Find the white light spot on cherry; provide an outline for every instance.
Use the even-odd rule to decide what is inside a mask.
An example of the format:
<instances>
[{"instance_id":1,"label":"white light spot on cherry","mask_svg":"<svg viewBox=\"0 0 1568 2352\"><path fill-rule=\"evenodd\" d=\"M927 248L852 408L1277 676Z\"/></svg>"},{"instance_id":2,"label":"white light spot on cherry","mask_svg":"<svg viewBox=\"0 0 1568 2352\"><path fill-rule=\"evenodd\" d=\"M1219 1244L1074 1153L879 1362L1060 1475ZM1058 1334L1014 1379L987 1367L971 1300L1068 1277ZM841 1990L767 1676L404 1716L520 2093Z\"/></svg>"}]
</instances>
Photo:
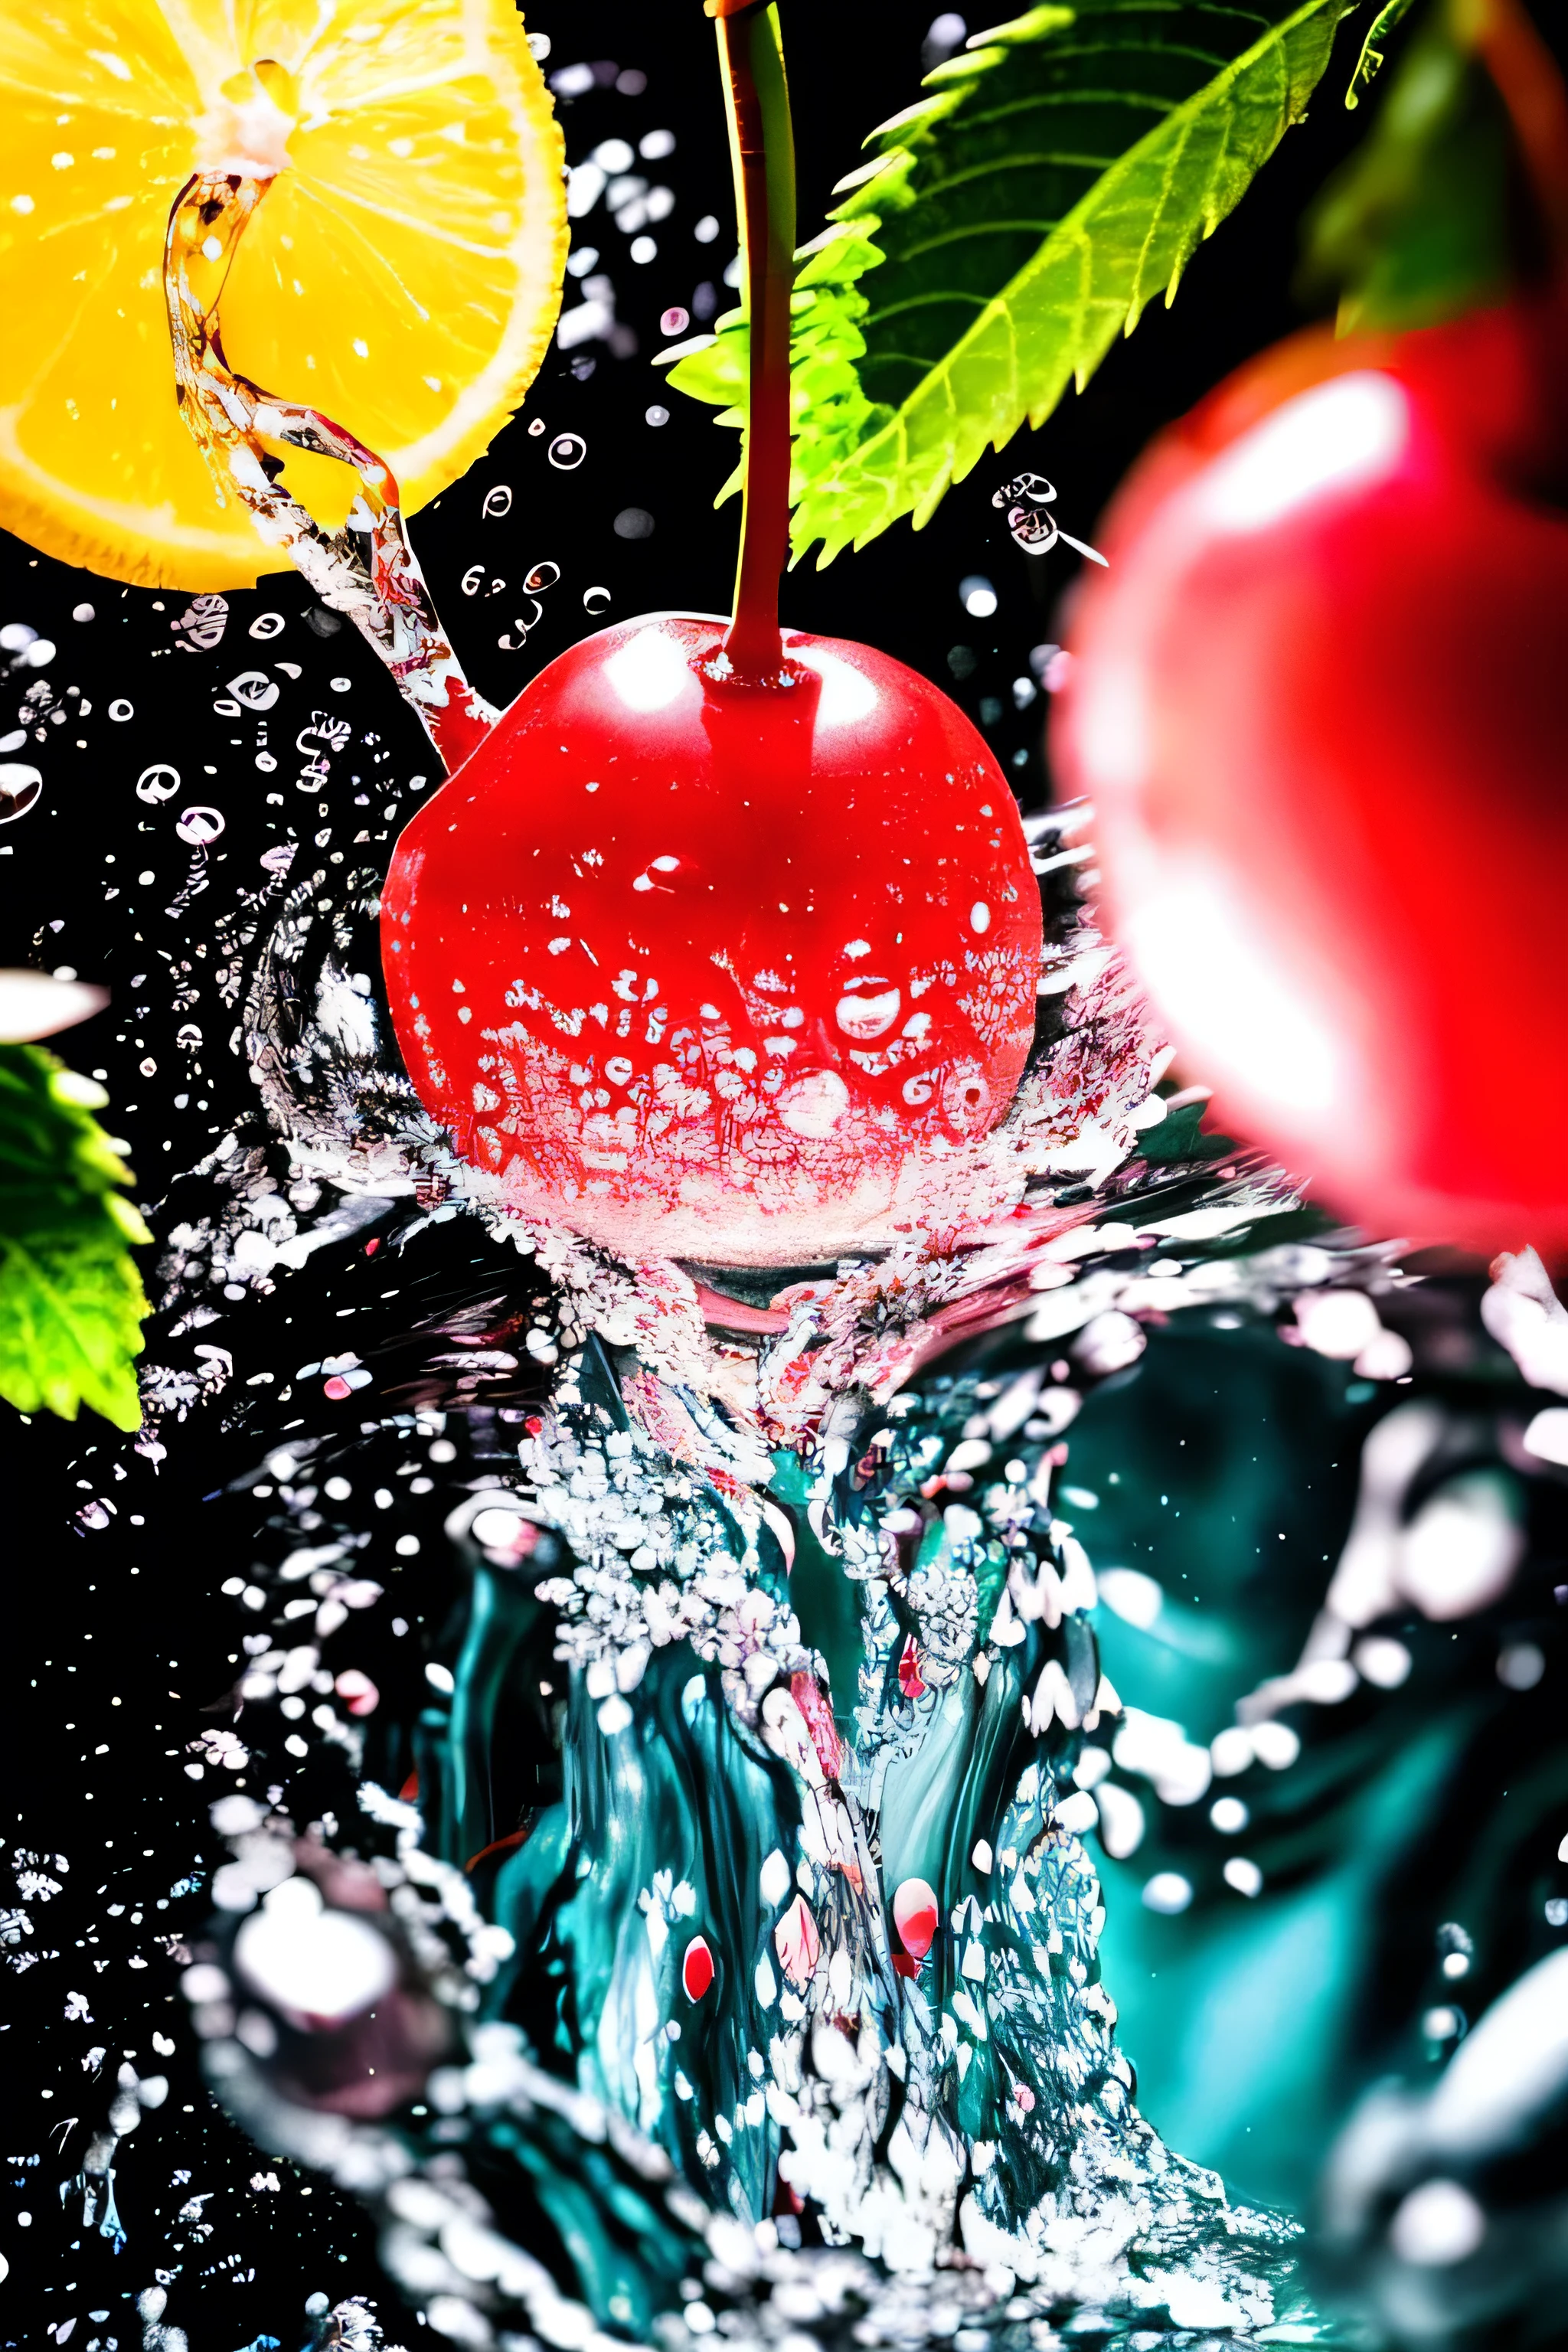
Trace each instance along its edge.
<instances>
[{"instance_id":1,"label":"white light spot on cherry","mask_svg":"<svg viewBox=\"0 0 1568 2352\"><path fill-rule=\"evenodd\" d=\"M1393 377L1373 370L1357 370L1301 394L1248 432L1199 478L1192 494L1198 511L1211 526L1239 532L1264 529L1295 509L1324 495L1361 487L1390 472L1402 457L1408 438L1409 415L1405 394Z\"/></svg>"},{"instance_id":2,"label":"white light spot on cherry","mask_svg":"<svg viewBox=\"0 0 1568 2352\"><path fill-rule=\"evenodd\" d=\"M779 1119L793 1132L805 1139L820 1139L831 1134L849 1105L849 1093L844 1080L834 1071L818 1070L804 1074L783 1091L778 1099Z\"/></svg>"},{"instance_id":3,"label":"white light spot on cherry","mask_svg":"<svg viewBox=\"0 0 1568 2352\"><path fill-rule=\"evenodd\" d=\"M836 1017L838 1026L847 1034L860 1041L869 1040L885 1033L896 1020L901 1006L900 992L895 987L873 995L847 994L840 999L836 1008Z\"/></svg>"},{"instance_id":4,"label":"white light spot on cherry","mask_svg":"<svg viewBox=\"0 0 1568 2352\"><path fill-rule=\"evenodd\" d=\"M552 955L558 955L565 951L572 944L570 937L559 937L549 941L549 952Z\"/></svg>"},{"instance_id":5,"label":"white light spot on cherry","mask_svg":"<svg viewBox=\"0 0 1568 2352\"><path fill-rule=\"evenodd\" d=\"M877 687L863 673L841 658L816 646L801 649L791 647L792 656L816 673L823 682L816 710L817 724L831 727L853 724L870 716L878 707Z\"/></svg>"},{"instance_id":6,"label":"white light spot on cherry","mask_svg":"<svg viewBox=\"0 0 1568 2352\"><path fill-rule=\"evenodd\" d=\"M971 908L969 919L972 929L978 934L983 934L989 929L992 919L990 908L983 901L976 901Z\"/></svg>"},{"instance_id":7,"label":"white light spot on cherry","mask_svg":"<svg viewBox=\"0 0 1568 2352\"><path fill-rule=\"evenodd\" d=\"M863 958L871 952L870 942L858 939L847 943L844 952L847 960L854 961Z\"/></svg>"},{"instance_id":8,"label":"white light spot on cherry","mask_svg":"<svg viewBox=\"0 0 1568 2352\"><path fill-rule=\"evenodd\" d=\"M681 648L655 626L641 631L616 652L604 666L604 676L625 708L639 712L650 712L666 709L678 699L683 689L694 684Z\"/></svg>"},{"instance_id":9,"label":"white light spot on cherry","mask_svg":"<svg viewBox=\"0 0 1568 2352\"><path fill-rule=\"evenodd\" d=\"M653 871L665 872L674 872L679 865L679 859L673 856L665 856L654 859L651 863Z\"/></svg>"},{"instance_id":10,"label":"white light spot on cherry","mask_svg":"<svg viewBox=\"0 0 1568 2352\"><path fill-rule=\"evenodd\" d=\"M655 887L649 876L645 873L635 877L632 885L634 891L642 892L651 891Z\"/></svg>"}]
</instances>

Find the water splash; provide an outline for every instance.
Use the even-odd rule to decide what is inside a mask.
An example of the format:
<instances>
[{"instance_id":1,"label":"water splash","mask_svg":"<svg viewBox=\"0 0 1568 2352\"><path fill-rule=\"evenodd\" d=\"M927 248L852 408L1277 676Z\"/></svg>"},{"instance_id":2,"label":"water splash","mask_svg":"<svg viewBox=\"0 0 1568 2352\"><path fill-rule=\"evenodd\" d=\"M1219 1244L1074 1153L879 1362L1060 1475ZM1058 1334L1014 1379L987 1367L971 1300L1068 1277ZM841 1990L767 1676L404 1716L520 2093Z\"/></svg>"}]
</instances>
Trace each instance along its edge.
<instances>
[{"instance_id":1,"label":"water splash","mask_svg":"<svg viewBox=\"0 0 1568 2352\"><path fill-rule=\"evenodd\" d=\"M316 408L278 398L229 370L223 356L217 312L222 289L244 230L271 181L211 173L194 175L171 209L164 256L164 285L181 411L220 491L237 495L267 544L285 550L326 605L352 617L420 716L449 770L455 769L487 732L498 715L470 687L439 625L404 526L395 481L382 459ZM342 532L330 533L279 484L281 464L268 454L268 443L307 451L349 465L360 478L361 494Z\"/></svg>"}]
</instances>

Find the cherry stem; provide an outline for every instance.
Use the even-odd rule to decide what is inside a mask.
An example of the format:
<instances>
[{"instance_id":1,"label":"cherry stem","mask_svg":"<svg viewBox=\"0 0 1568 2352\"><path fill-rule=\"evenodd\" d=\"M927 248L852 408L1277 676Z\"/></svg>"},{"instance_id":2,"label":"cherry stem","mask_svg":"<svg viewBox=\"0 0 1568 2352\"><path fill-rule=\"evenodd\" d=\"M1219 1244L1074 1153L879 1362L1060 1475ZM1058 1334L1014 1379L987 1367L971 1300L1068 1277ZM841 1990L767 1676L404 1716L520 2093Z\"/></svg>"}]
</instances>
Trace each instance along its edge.
<instances>
[{"instance_id":1,"label":"cherry stem","mask_svg":"<svg viewBox=\"0 0 1568 2352\"><path fill-rule=\"evenodd\" d=\"M1453 0L1452 20L1460 43L1478 57L1494 84L1511 125L1524 170L1541 213L1556 276L1568 278L1568 91L1550 49L1519 0Z\"/></svg>"},{"instance_id":2,"label":"cherry stem","mask_svg":"<svg viewBox=\"0 0 1568 2352\"><path fill-rule=\"evenodd\" d=\"M777 587L789 553L791 436L790 397L790 333L795 228L795 159L789 100L776 7L761 0L705 0L714 16L724 78L750 330L750 348L742 522L733 619L724 642L733 670L744 676L775 677L781 669Z\"/></svg>"}]
</instances>

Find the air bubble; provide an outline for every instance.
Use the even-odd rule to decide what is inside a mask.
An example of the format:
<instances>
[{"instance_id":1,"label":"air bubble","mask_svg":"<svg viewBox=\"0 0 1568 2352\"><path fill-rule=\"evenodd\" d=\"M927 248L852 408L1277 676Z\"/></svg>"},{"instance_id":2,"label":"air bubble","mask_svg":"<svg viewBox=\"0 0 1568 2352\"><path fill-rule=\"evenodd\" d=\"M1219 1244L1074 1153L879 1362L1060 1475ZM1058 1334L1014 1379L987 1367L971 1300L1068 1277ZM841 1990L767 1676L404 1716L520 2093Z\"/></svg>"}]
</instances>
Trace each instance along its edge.
<instances>
[{"instance_id":1,"label":"air bubble","mask_svg":"<svg viewBox=\"0 0 1568 2352\"><path fill-rule=\"evenodd\" d=\"M116 723L124 723L134 716L134 707L127 698L120 698L109 704L107 716Z\"/></svg>"},{"instance_id":2,"label":"air bubble","mask_svg":"<svg viewBox=\"0 0 1568 2352\"><path fill-rule=\"evenodd\" d=\"M998 605L997 594L991 582L983 575L968 575L960 582L959 593L965 609L973 617L988 618L996 612Z\"/></svg>"},{"instance_id":3,"label":"air bubble","mask_svg":"<svg viewBox=\"0 0 1568 2352\"><path fill-rule=\"evenodd\" d=\"M254 764L258 770L265 773L271 773L276 771L278 764L276 758L268 752L261 751L257 754Z\"/></svg>"},{"instance_id":4,"label":"air bubble","mask_svg":"<svg viewBox=\"0 0 1568 2352\"><path fill-rule=\"evenodd\" d=\"M176 832L182 840L194 846L204 846L218 838L226 829L226 820L218 810L210 806L199 805L185 809L176 823Z\"/></svg>"},{"instance_id":5,"label":"air bubble","mask_svg":"<svg viewBox=\"0 0 1568 2352\"><path fill-rule=\"evenodd\" d=\"M547 455L552 465L562 470L572 470L580 466L586 455L586 444L582 436L574 433L568 432L557 436L549 445Z\"/></svg>"},{"instance_id":6,"label":"air bubble","mask_svg":"<svg viewBox=\"0 0 1568 2352\"><path fill-rule=\"evenodd\" d=\"M85 624L92 622L96 617L95 607L89 603L80 603L73 608L71 618L77 623Z\"/></svg>"},{"instance_id":7,"label":"air bubble","mask_svg":"<svg viewBox=\"0 0 1568 2352\"><path fill-rule=\"evenodd\" d=\"M260 614L250 624L247 634L253 640L267 641L280 635L285 626L284 615L275 611L269 611Z\"/></svg>"},{"instance_id":8,"label":"air bubble","mask_svg":"<svg viewBox=\"0 0 1568 2352\"><path fill-rule=\"evenodd\" d=\"M0 824L10 823L26 814L36 803L41 793L42 775L40 770L24 763L0 763Z\"/></svg>"},{"instance_id":9,"label":"air bubble","mask_svg":"<svg viewBox=\"0 0 1568 2352\"><path fill-rule=\"evenodd\" d=\"M539 437L542 436L546 428L542 420L536 418L530 422L528 431L530 437Z\"/></svg>"},{"instance_id":10,"label":"air bubble","mask_svg":"<svg viewBox=\"0 0 1568 2352\"><path fill-rule=\"evenodd\" d=\"M654 517L647 509L632 507L622 510L616 516L613 527L616 536L626 541L637 541L651 537L655 530Z\"/></svg>"},{"instance_id":11,"label":"air bubble","mask_svg":"<svg viewBox=\"0 0 1568 2352\"><path fill-rule=\"evenodd\" d=\"M561 577L560 566L547 560L536 565L530 571L523 583L524 593L533 595L541 593L555 584Z\"/></svg>"},{"instance_id":12,"label":"air bubble","mask_svg":"<svg viewBox=\"0 0 1568 2352\"><path fill-rule=\"evenodd\" d=\"M276 681L260 671L247 671L227 681L227 692L249 709L259 712L271 709L279 699L279 688Z\"/></svg>"},{"instance_id":13,"label":"air bubble","mask_svg":"<svg viewBox=\"0 0 1568 2352\"><path fill-rule=\"evenodd\" d=\"M154 804L172 799L180 790L181 779L179 770L164 763L156 763L143 770L135 787L137 797L146 803Z\"/></svg>"},{"instance_id":14,"label":"air bubble","mask_svg":"<svg viewBox=\"0 0 1568 2352\"><path fill-rule=\"evenodd\" d=\"M591 615L598 615L606 611L612 601L612 593L606 586L594 585L584 591L583 603L584 611Z\"/></svg>"},{"instance_id":15,"label":"air bubble","mask_svg":"<svg viewBox=\"0 0 1568 2352\"><path fill-rule=\"evenodd\" d=\"M661 427L669 421L670 412L661 404L656 404L649 406L645 413L645 420L651 427Z\"/></svg>"},{"instance_id":16,"label":"air bubble","mask_svg":"<svg viewBox=\"0 0 1568 2352\"><path fill-rule=\"evenodd\" d=\"M343 693L350 690L352 682L348 677L332 677L330 683L331 690L336 693Z\"/></svg>"},{"instance_id":17,"label":"air bubble","mask_svg":"<svg viewBox=\"0 0 1568 2352\"><path fill-rule=\"evenodd\" d=\"M37 640L38 633L26 624L14 623L0 626L0 650L14 655L22 655Z\"/></svg>"},{"instance_id":18,"label":"air bubble","mask_svg":"<svg viewBox=\"0 0 1568 2352\"><path fill-rule=\"evenodd\" d=\"M684 333L689 324L689 313L680 306L671 306L661 314L659 324L662 332L670 336L677 336Z\"/></svg>"},{"instance_id":19,"label":"air bubble","mask_svg":"<svg viewBox=\"0 0 1568 2352\"><path fill-rule=\"evenodd\" d=\"M481 514L485 519L500 519L511 510L513 494L510 485L501 484L494 487L487 493L482 502Z\"/></svg>"}]
</instances>

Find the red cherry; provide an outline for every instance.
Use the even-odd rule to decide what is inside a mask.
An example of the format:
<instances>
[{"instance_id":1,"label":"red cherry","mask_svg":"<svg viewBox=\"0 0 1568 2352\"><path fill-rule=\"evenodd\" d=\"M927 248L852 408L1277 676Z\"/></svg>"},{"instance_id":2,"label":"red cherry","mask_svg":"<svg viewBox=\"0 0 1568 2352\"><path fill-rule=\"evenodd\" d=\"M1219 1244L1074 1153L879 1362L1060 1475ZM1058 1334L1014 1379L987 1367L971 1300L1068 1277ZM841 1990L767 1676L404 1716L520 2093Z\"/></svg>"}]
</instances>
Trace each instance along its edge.
<instances>
[{"instance_id":1,"label":"red cherry","mask_svg":"<svg viewBox=\"0 0 1568 2352\"><path fill-rule=\"evenodd\" d=\"M1305 335L1246 368L1147 453L1116 501L1102 540L1111 568L1088 584L1072 625L1072 672L1053 719L1052 754L1065 787L1092 798L1112 923L1197 1076L1214 1084L1225 1120L1320 1181L1326 1201L1369 1227L1491 1249L1525 1239L1568 1246L1568 971L1562 903L1568 832L1563 693L1568 675L1568 320L1558 308L1520 305L1394 341Z\"/></svg>"},{"instance_id":2,"label":"red cherry","mask_svg":"<svg viewBox=\"0 0 1568 2352\"><path fill-rule=\"evenodd\" d=\"M939 1916L936 1894L928 1882L916 1876L903 1881L895 1892L891 1907L894 1924L907 1952L918 1962L929 1953L935 1936Z\"/></svg>"},{"instance_id":3,"label":"red cherry","mask_svg":"<svg viewBox=\"0 0 1568 2352\"><path fill-rule=\"evenodd\" d=\"M715 1977L715 1965L710 1947L704 1936L699 1935L689 1939L682 1961L682 1985L688 1999L694 2002L700 2001L710 1988Z\"/></svg>"},{"instance_id":4,"label":"red cherry","mask_svg":"<svg viewBox=\"0 0 1568 2352\"><path fill-rule=\"evenodd\" d=\"M555 1217L617 1250L766 1265L819 1261L908 1229L951 1158L1001 1117L1018 1084L1032 1036L1042 925L1021 824L1005 781L977 731L945 696L897 661L863 646L786 631L780 675L764 681L729 673L722 621L657 614L595 635L550 664L399 839L383 900L384 960L398 1039L420 1097L516 1210Z\"/></svg>"}]
</instances>

